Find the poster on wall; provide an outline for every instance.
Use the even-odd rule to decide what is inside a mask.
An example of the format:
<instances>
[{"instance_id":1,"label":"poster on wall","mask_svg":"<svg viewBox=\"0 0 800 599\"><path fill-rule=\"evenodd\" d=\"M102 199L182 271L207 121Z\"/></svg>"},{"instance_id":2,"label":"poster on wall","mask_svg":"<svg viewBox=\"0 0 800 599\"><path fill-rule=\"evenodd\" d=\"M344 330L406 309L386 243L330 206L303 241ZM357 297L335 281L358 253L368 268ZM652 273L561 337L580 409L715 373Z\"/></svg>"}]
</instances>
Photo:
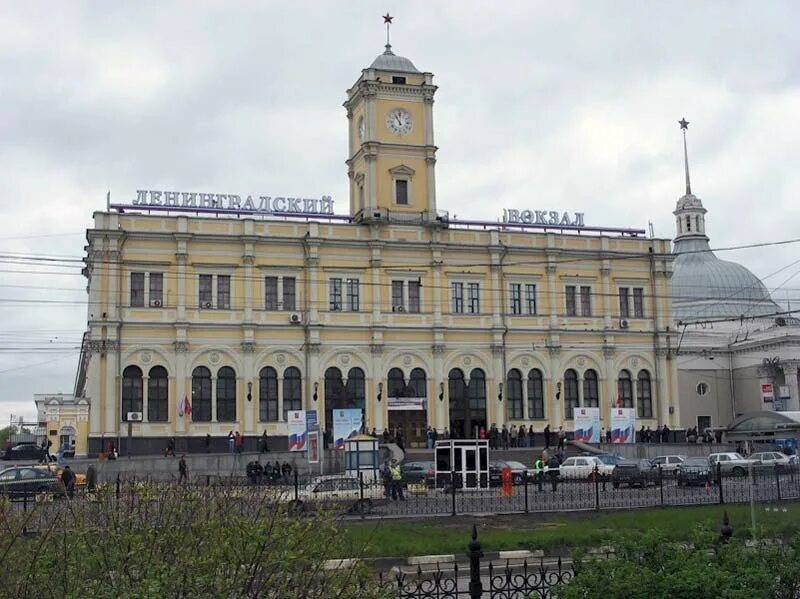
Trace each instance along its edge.
<instances>
[{"instance_id":1,"label":"poster on wall","mask_svg":"<svg viewBox=\"0 0 800 599\"><path fill-rule=\"evenodd\" d=\"M290 452L305 451L306 447L306 415L304 410L290 410L287 415L288 433L288 448Z\"/></svg>"},{"instance_id":2,"label":"poster on wall","mask_svg":"<svg viewBox=\"0 0 800 599\"><path fill-rule=\"evenodd\" d=\"M600 443L600 412L599 408L585 408L581 407L574 410L574 439L580 441L592 443Z\"/></svg>"},{"instance_id":3,"label":"poster on wall","mask_svg":"<svg viewBox=\"0 0 800 599\"><path fill-rule=\"evenodd\" d=\"M319 457L319 430L314 430L307 433L307 457L309 464L318 464L320 460Z\"/></svg>"},{"instance_id":4,"label":"poster on wall","mask_svg":"<svg viewBox=\"0 0 800 599\"><path fill-rule=\"evenodd\" d=\"M612 443L635 443L635 410L632 408L613 408L611 414L611 419Z\"/></svg>"},{"instance_id":5,"label":"poster on wall","mask_svg":"<svg viewBox=\"0 0 800 599\"><path fill-rule=\"evenodd\" d=\"M362 426L362 409L335 409L333 412L333 423L334 449L344 449L346 440L360 433Z\"/></svg>"}]
</instances>

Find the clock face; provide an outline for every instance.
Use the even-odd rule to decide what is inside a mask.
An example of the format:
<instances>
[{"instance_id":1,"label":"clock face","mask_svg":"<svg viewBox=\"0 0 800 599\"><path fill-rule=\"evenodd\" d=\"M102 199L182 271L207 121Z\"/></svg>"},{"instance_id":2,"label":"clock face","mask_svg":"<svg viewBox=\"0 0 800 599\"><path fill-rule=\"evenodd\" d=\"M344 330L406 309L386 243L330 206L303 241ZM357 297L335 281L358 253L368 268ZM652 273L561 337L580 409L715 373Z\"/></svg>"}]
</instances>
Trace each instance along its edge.
<instances>
[{"instance_id":1,"label":"clock face","mask_svg":"<svg viewBox=\"0 0 800 599\"><path fill-rule=\"evenodd\" d=\"M411 132L412 126L412 117L405 109L398 108L388 112L386 124L389 130L398 135L406 135Z\"/></svg>"},{"instance_id":2,"label":"clock face","mask_svg":"<svg viewBox=\"0 0 800 599\"><path fill-rule=\"evenodd\" d=\"M363 117L362 116L359 120L358 125L358 132L360 141L363 141L365 136L365 122Z\"/></svg>"}]
</instances>

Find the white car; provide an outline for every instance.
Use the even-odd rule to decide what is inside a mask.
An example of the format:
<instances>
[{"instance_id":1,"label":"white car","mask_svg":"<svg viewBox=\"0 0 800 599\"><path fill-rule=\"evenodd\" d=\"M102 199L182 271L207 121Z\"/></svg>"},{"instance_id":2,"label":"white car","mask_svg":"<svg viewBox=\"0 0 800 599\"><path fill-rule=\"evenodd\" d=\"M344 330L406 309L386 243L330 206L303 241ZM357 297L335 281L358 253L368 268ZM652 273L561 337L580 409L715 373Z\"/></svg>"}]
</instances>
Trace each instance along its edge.
<instances>
[{"instance_id":1,"label":"white car","mask_svg":"<svg viewBox=\"0 0 800 599\"><path fill-rule=\"evenodd\" d=\"M297 500L291 497L290 506L293 511L305 511L312 505L325 505L329 507L343 508L350 512L363 513L371 511L374 501L384 497L384 487L380 484L364 482L362 492L360 480L356 477L345 475L326 475L316 477L308 484L299 490Z\"/></svg>"},{"instance_id":2,"label":"white car","mask_svg":"<svg viewBox=\"0 0 800 599\"><path fill-rule=\"evenodd\" d=\"M786 456L784 453L768 451L755 453L750 456L750 459L754 461L754 465L763 467L765 466L776 467L780 470L783 469L787 469L797 463L792 459L797 457L795 456Z\"/></svg>"},{"instance_id":3,"label":"white car","mask_svg":"<svg viewBox=\"0 0 800 599\"><path fill-rule=\"evenodd\" d=\"M651 463L657 468L661 468L663 474L670 475L675 475L679 465L685 460L685 456L675 455L661 455L651 460Z\"/></svg>"},{"instance_id":4,"label":"white car","mask_svg":"<svg viewBox=\"0 0 800 599\"><path fill-rule=\"evenodd\" d=\"M615 466L603 463L598 457L591 456L568 457L559 467L560 476L563 478L576 479L590 479L593 474L596 466L598 473L602 476L610 476Z\"/></svg>"},{"instance_id":5,"label":"white car","mask_svg":"<svg viewBox=\"0 0 800 599\"><path fill-rule=\"evenodd\" d=\"M745 458L738 453L734 452L722 452L720 453L713 453L708 456L709 463L712 469L716 471L718 463L722 474L732 474L735 476L745 476L751 464L755 463L753 460Z\"/></svg>"}]
</instances>

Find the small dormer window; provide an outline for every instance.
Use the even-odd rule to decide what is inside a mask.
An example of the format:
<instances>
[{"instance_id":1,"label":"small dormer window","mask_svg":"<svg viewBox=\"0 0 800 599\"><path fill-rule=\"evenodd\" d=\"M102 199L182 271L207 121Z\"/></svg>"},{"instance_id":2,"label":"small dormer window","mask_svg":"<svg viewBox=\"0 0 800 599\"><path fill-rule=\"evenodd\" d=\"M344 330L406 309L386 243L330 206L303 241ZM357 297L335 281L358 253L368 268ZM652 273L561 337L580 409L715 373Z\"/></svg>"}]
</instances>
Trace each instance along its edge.
<instances>
[{"instance_id":1,"label":"small dormer window","mask_svg":"<svg viewBox=\"0 0 800 599\"><path fill-rule=\"evenodd\" d=\"M687 215L686 218L687 231L690 232L691 232L692 228L691 227L691 216Z\"/></svg>"},{"instance_id":2,"label":"small dormer window","mask_svg":"<svg viewBox=\"0 0 800 599\"><path fill-rule=\"evenodd\" d=\"M406 77L402 76L393 76L392 79L392 83L395 84L406 84Z\"/></svg>"}]
</instances>

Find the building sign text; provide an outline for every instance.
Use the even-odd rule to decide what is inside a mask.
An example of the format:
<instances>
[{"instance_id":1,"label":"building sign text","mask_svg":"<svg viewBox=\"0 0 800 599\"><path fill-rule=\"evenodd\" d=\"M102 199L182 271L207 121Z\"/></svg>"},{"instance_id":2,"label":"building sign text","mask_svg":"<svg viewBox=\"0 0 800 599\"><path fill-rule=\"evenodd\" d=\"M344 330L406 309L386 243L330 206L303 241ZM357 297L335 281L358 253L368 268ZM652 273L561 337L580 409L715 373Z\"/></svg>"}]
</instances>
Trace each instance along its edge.
<instances>
[{"instance_id":1,"label":"building sign text","mask_svg":"<svg viewBox=\"0 0 800 599\"><path fill-rule=\"evenodd\" d=\"M333 201L331 197L324 195L318 199L314 198L258 196L247 195L244 199L240 195L188 192L145 190L137 190L137 196L132 202L133 206L141 207L176 208L189 209L193 208L204 209L211 209L223 212L289 213L302 214L333 214Z\"/></svg>"}]
</instances>

